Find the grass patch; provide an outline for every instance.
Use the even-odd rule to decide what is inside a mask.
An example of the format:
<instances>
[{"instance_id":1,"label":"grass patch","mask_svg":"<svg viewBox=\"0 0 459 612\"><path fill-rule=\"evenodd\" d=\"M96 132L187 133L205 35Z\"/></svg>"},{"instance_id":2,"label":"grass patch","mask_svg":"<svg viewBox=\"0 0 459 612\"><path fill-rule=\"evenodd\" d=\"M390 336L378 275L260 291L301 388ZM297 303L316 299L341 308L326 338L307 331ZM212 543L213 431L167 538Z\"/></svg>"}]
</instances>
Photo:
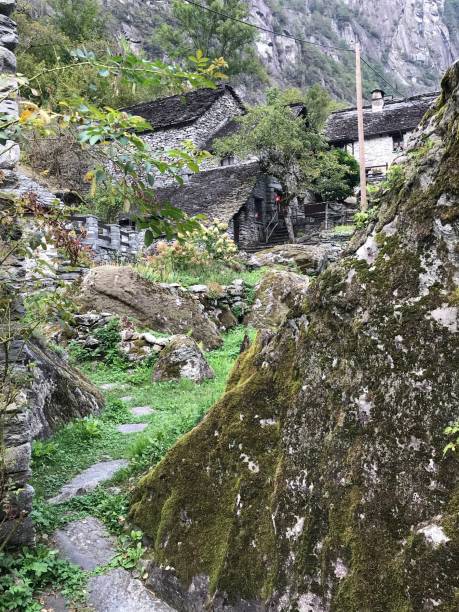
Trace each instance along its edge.
<instances>
[{"instance_id":1,"label":"grass patch","mask_svg":"<svg viewBox=\"0 0 459 612\"><path fill-rule=\"evenodd\" d=\"M225 335L222 347L205 354L215 373L215 378L198 384L185 379L175 382L152 383L151 378L151 365L139 365L128 371L98 362L83 365L82 369L94 383L100 385L107 382L119 382L120 388L106 393L107 405L100 417L82 419L66 426L57 432L50 441L53 450L34 462L32 485L36 488L37 498L47 498L57 493L61 486L77 474L94 463L111 459L127 458L132 460L130 468L122 471L120 477L113 479L117 482L125 480L128 475L148 468L162 457L178 438L199 422L204 415L223 393L228 375L239 353L240 345L246 330L238 326ZM141 434L123 435L116 431L116 424L130 422L144 422L149 425ZM127 408L131 406L151 406L155 413L142 417L133 417ZM120 401L120 395L133 397L126 403Z\"/></svg>"},{"instance_id":2,"label":"grass patch","mask_svg":"<svg viewBox=\"0 0 459 612\"><path fill-rule=\"evenodd\" d=\"M215 264L197 265L187 270L179 270L175 269L167 272L159 272L152 267L139 264L135 268L138 273L144 278L153 282L157 282L178 283L184 287L188 287L197 284L211 284L228 285L237 279L242 279L248 286L257 284L266 273L266 268L261 268L253 270L237 270L216 262Z\"/></svg>"},{"instance_id":3,"label":"grass patch","mask_svg":"<svg viewBox=\"0 0 459 612\"><path fill-rule=\"evenodd\" d=\"M333 227L332 232L333 235L343 235L350 236L355 232L356 228L356 226L351 224L341 224Z\"/></svg>"}]
</instances>

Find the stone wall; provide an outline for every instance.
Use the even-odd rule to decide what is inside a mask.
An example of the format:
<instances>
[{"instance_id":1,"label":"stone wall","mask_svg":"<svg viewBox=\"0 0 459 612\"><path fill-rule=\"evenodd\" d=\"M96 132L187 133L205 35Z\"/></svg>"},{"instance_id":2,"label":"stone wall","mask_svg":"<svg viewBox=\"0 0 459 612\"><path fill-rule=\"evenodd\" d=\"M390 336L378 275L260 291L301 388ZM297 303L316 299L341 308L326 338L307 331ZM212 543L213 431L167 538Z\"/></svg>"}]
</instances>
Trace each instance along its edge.
<instances>
[{"instance_id":1,"label":"stone wall","mask_svg":"<svg viewBox=\"0 0 459 612\"><path fill-rule=\"evenodd\" d=\"M401 150L394 150L394 144L393 137L389 135L384 136L365 138L365 151L366 167L380 166L384 168L391 165L394 160L400 155ZM346 150L359 161L359 143L355 142L346 146ZM405 148L412 132L408 132L403 137L403 143L402 148Z\"/></svg>"},{"instance_id":2,"label":"stone wall","mask_svg":"<svg viewBox=\"0 0 459 612\"><path fill-rule=\"evenodd\" d=\"M233 117L242 114L241 109L232 95L227 90L224 95L220 96L210 109L192 124L149 133L143 135L143 139L148 143L152 151L156 154L159 152L175 148L180 148L182 144L185 140L190 140L198 149L203 149L210 138L216 132ZM159 177L157 181L157 186L163 186L175 181L171 178L165 177ZM202 164L202 169L207 169L216 165L215 160L208 160Z\"/></svg>"},{"instance_id":3,"label":"stone wall","mask_svg":"<svg viewBox=\"0 0 459 612\"><path fill-rule=\"evenodd\" d=\"M116 260L126 262L134 259L142 248L144 241L144 232L136 230L134 227L124 227L117 224L104 224L94 215L73 215L70 220L71 224L79 233L83 232L85 235L84 242L91 250L92 256L97 263L105 263Z\"/></svg>"}]
</instances>

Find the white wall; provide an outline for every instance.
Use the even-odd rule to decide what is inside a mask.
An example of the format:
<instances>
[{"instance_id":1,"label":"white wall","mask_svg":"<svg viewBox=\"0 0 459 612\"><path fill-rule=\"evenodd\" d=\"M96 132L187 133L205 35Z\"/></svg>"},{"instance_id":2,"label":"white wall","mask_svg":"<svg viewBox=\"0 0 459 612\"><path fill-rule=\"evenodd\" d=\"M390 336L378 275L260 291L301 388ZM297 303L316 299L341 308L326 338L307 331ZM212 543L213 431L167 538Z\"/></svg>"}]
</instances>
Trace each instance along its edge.
<instances>
[{"instance_id":1,"label":"white wall","mask_svg":"<svg viewBox=\"0 0 459 612\"><path fill-rule=\"evenodd\" d=\"M367 138L365 141L365 153L366 167L373 166L383 166L386 164L390 165L396 157L400 156L400 151L393 151L393 140L392 136L381 136L379 137ZM359 160L359 146L358 142L353 142L355 143L346 146L346 150L350 153L354 155L357 160ZM411 132L405 134L403 140L403 146L405 147Z\"/></svg>"}]
</instances>

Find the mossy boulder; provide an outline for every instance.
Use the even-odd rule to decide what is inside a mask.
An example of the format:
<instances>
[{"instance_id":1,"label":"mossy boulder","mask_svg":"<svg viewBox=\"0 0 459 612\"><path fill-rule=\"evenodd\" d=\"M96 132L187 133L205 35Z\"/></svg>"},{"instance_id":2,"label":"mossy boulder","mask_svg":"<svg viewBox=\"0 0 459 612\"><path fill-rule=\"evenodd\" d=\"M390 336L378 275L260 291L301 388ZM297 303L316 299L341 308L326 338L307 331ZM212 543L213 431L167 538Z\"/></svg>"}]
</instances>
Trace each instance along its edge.
<instances>
[{"instance_id":1,"label":"mossy boulder","mask_svg":"<svg viewBox=\"0 0 459 612\"><path fill-rule=\"evenodd\" d=\"M272 271L265 275L256 288L254 302L249 313L245 319L245 323L259 329L276 329L290 312L297 310L304 304L306 292L309 284L309 278L289 271Z\"/></svg>"},{"instance_id":2,"label":"mossy boulder","mask_svg":"<svg viewBox=\"0 0 459 612\"><path fill-rule=\"evenodd\" d=\"M107 265L93 268L83 280L81 293L79 299L83 310L104 312L108 311L119 316L126 316L152 330L174 334L184 334L191 332L192 337L209 349L220 347L222 341L216 325L208 316L198 298L180 287L148 281L140 276L135 270L128 266Z\"/></svg>"},{"instance_id":3,"label":"mossy boulder","mask_svg":"<svg viewBox=\"0 0 459 612\"><path fill-rule=\"evenodd\" d=\"M181 438L161 462L140 480L134 493L130 518L149 537L149 585L179 610L239 610L365 612L453 611L459 609L459 460L451 455L443 456L445 426L459 418L459 359L458 308L453 299L459 280L459 63L445 74L442 97L414 139L403 168L404 179L384 196L377 220L353 240L349 254L312 281L301 311L293 309L277 332L261 332L248 351L240 357L222 398L193 431ZM433 143L422 156L411 154L428 139Z\"/></svg>"},{"instance_id":4,"label":"mossy boulder","mask_svg":"<svg viewBox=\"0 0 459 612\"><path fill-rule=\"evenodd\" d=\"M173 337L168 344L162 351L155 365L152 378L154 382L179 380L185 378L200 383L207 379L213 378L214 374L198 344L192 338L182 335L178 335Z\"/></svg>"},{"instance_id":5,"label":"mossy boulder","mask_svg":"<svg viewBox=\"0 0 459 612\"><path fill-rule=\"evenodd\" d=\"M283 265L294 266L305 274L314 275L324 270L330 261L336 260L339 253L340 249L329 244L328 245L322 244L309 245L297 243L298 244L285 244L279 245L260 251L252 256L249 260L249 265L254 266L276 266Z\"/></svg>"}]
</instances>

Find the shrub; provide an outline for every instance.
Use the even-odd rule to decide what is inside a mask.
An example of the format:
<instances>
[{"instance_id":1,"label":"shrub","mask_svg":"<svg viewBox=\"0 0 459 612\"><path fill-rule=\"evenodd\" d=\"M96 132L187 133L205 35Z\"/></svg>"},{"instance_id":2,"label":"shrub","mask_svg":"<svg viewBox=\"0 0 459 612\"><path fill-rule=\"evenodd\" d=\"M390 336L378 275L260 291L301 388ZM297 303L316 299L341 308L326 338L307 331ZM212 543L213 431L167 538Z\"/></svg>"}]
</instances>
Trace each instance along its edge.
<instances>
[{"instance_id":1,"label":"shrub","mask_svg":"<svg viewBox=\"0 0 459 612\"><path fill-rule=\"evenodd\" d=\"M171 282L178 280L177 276L190 276L190 284L193 284L193 277L205 275L206 271L228 270L241 267L236 258L237 246L227 234L227 225L217 220L206 226L202 225L185 237L181 237L177 240L171 243L160 241L155 245L155 254L145 258L144 262L137 267L138 272L148 280L164 282Z\"/></svg>"},{"instance_id":2,"label":"shrub","mask_svg":"<svg viewBox=\"0 0 459 612\"><path fill-rule=\"evenodd\" d=\"M39 462L45 462L54 456L58 449L58 444L54 442L49 442L38 440L34 440L32 447L32 458L34 463Z\"/></svg>"},{"instance_id":3,"label":"shrub","mask_svg":"<svg viewBox=\"0 0 459 612\"><path fill-rule=\"evenodd\" d=\"M94 438L102 438L102 423L100 420L93 417L86 417L76 422L71 425L70 426L79 437L84 440L88 440Z\"/></svg>"},{"instance_id":4,"label":"shrub","mask_svg":"<svg viewBox=\"0 0 459 612\"><path fill-rule=\"evenodd\" d=\"M108 401L104 410L101 416L101 420L115 424L124 423L129 420L130 414L128 408L121 400L113 399Z\"/></svg>"},{"instance_id":5,"label":"shrub","mask_svg":"<svg viewBox=\"0 0 459 612\"><path fill-rule=\"evenodd\" d=\"M105 363L122 370L126 367L128 363L125 356L121 352L119 346L121 341L120 324L119 319L113 318L105 325L94 331L94 337L99 341L99 345L93 349L83 346L78 342L73 340L69 342L69 353L73 361L77 363L103 359Z\"/></svg>"},{"instance_id":6,"label":"shrub","mask_svg":"<svg viewBox=\"0 0 459 612\"><path fill-rule=\"evenodd\" d=\"M56 550L51 550L42 544L33 548L24 548L16 555L5 553L0 554L0 611L15 610L25 610L29 612L39 612L43 608L34 599L34 594L48 587L59 590L63 595L72 598L79 598L83 596L85 576L82 570L66 561L59 559Z\"/></svg>"}]
</instances>

